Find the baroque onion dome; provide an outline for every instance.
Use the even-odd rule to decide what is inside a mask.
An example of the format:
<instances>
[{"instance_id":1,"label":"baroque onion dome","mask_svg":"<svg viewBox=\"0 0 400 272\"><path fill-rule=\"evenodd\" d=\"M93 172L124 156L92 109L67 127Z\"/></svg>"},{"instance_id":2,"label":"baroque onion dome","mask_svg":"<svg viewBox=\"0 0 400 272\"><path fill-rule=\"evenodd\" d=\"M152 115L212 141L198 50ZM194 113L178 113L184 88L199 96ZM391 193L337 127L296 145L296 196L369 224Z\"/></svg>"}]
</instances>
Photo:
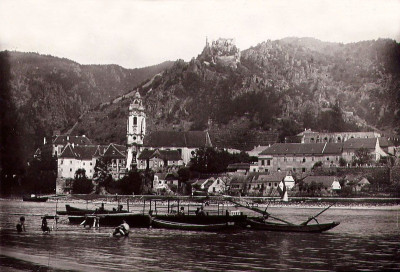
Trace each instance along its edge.
<instances>
[{"instance_id":1,"label":"baroque onion dome","mask_svg":"<svg viewBox=\"0 0 400 272\"><path fill-rule=\"evenodd\" d=\"M130 169L132 165L136 165L136 159L137 155L140 151L140 149L143 144L143 140L146 133L146 115L144 111L143 103L140 95L137 90L129 107L129 113L127 125L127 145L128 149L127 168Z\"/></svg>"}]
</instances>

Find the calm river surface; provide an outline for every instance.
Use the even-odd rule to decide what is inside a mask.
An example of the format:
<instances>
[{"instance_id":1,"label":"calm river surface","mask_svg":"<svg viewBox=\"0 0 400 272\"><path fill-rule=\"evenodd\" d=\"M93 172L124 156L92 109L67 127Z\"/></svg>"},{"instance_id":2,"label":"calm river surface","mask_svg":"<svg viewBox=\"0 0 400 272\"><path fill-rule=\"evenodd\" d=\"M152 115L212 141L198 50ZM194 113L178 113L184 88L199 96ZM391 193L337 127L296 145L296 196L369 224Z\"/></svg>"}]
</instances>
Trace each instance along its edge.
<instances>
[{"instance_id":1,"label":"calm river surface","mask_svg":"<svg viewBox=\"0 0 400 272\"><path fill-rule=\"evenodd\" d=\"M57 230L44 235L40 230L40 214L54 214L56 202L39 203L4 200L0 200L0 271L183 271L252 271L256 270L285 271L378 271L387 270L400 271L400 209L354 209L332 208L317 218L319 222L340 221L340 226L321 234L280 233L276 232L258 232L247 230L224 233L212 233L150 229L133 229L128 238L115 238L108 236L113 228L85 229L80 226L70 225L63 216ZM309 216L316 214L322 208L297 208L293 207L271 208L267 210L272 214L297 223L303 221ZM26 233L17 234L15 228L21 213L26 215ZM58 208L62 210L66 203L58 202Z\"/></svg>"}]
</instances>

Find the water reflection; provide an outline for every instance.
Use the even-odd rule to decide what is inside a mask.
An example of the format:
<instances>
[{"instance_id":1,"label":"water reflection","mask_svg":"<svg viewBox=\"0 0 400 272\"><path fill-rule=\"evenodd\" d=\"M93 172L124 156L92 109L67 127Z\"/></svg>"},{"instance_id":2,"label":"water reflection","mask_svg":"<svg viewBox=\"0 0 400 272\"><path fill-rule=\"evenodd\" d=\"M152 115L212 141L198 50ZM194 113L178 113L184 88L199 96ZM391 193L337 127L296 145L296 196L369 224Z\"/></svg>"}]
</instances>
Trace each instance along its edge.
<instances>
[{"instance_id":1,"label":"water reflection","mask_svg":"<svg viewBox=\"0 0 400 272\"><path fill-rule=\"evenodd\" d=\"M59 265L58 269L85 271L175 271L179 270L238 271L250 270L293 271L300 270L335 271L400 270L400 233L397 223L396 211L347 210L331 209L320 221L332 221L340 219L341 225L327 233L315 234L260 232L245 230L239 232L211 233L149 229L134 229L130 237L124 238L116 238L108 237L113 228L102 228L98 230L86 230L78 226L72 226L64 222L59 225L59 230L45 236L40 230L40 217L27 216L27 233L18 236L14 228L20 215L1 215L0 247L1 253L10 256L30 256L35 260L39 260L45 266ZM54 207L54 203L47 203L36 206L19 202L2 203L2 212L7 206L7 211L16 213L29 210L31 214L44 214ZM300 222L315 211L305 211L287 208L270 210L294 222Z\"/></svg>"}]
</instances>

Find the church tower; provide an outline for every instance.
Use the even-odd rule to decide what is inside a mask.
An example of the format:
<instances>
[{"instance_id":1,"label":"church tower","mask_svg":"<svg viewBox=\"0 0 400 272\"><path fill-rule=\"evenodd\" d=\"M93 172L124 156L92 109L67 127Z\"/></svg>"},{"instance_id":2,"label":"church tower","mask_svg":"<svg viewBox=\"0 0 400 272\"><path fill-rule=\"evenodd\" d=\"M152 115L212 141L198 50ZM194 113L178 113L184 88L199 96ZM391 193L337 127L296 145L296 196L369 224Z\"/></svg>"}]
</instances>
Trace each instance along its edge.
<instances>
[{"instance_id":1,"label":"church tower","mask_svg":"<svg viewBox=\"0 0 400 272\"><path fill-rule=\"evenodd\" d=\"M129 107L129 113L127 125L127 146L128 150L127 165L128 170L132 169L137 164L136 159L137 155L140 151L143 144L143 140L146 132L146 116L143 105L141 97L137 90Z\"/></svg>"}]
</instances>

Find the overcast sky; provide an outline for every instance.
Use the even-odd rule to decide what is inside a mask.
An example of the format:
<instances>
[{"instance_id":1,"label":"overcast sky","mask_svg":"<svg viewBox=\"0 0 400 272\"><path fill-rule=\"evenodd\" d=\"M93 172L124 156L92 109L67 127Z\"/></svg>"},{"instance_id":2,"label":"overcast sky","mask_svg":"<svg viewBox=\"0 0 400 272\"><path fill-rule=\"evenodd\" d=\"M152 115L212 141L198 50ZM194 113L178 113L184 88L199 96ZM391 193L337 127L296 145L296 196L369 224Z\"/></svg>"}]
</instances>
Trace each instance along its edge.
<instances>
[{"instance_id":1,"label":"overcast sky","mask_svg":"<svg viewBox=\"0 0 400 272\"><path fill-rule=\"evenodd\" d=\"M321 40L347 43L382 38L390 38L400 41L400 0L356 0L330 1L296 0L292 1L222 0L218 1L198 0L150 0L144 1L112 0L71 0L65 1L45 0L25 1L13 0L0 0L0 50L14 50L28 52L35 52L68 58L82 64L118 64L129 69L156 64L166 60L184 59L189 60L199 54L204 46L206 37L211 41L220 37L235 38L237 46L242 50L248 48L268 39L274 40L290 36L303 37L313 37Z\"/></svg>"}]
</instances>

